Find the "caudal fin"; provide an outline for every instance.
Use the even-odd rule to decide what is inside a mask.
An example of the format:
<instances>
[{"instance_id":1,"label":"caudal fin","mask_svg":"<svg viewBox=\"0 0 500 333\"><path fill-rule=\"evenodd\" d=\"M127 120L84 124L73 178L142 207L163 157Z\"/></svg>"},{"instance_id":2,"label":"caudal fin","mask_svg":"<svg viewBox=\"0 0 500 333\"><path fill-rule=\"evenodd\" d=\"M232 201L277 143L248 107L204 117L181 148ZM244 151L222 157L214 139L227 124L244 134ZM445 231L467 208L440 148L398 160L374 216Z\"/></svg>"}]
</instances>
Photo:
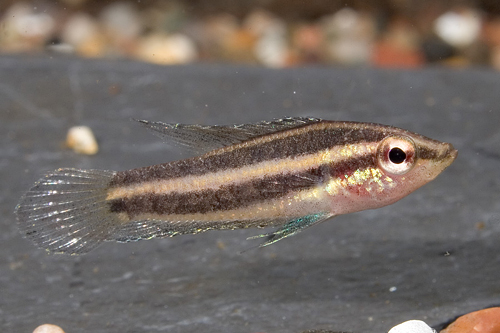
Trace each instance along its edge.
<instances>
[{"instance_id":1,"label":"caudal fin","mask_svg":"<svg viewBox=\"0 0 500 333\"><path fill-rule=\"evenodd\" d=\"M107 189L109 182L116 172L97 170L58 169L38 181L21 199L16 209L20 231L37 245L52 252L75 254L86 253L108 238L120 224L116 215L110 212L106 201Z\"/></svg>"}]
</instances>

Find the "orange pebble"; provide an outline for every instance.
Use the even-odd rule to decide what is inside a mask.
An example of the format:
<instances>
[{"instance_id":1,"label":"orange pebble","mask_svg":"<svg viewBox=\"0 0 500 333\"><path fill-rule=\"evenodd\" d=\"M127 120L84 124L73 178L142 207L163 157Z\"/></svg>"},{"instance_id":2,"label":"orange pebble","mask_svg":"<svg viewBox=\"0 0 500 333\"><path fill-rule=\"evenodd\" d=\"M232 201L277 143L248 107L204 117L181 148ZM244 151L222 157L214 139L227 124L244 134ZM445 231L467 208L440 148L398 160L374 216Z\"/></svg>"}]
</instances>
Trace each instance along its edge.
<instances>
[{"instance_id":1,"label":"orange pebble","mask_svg":"<svg viewBox=\"0 0 500 333\"><path fill-rule=\"evenodd\" d=\"M500 307L496 307L494 308L489 308L464 315L460 317L446 328L439 333L500 333Z\"/></svg>"}]
</instances>

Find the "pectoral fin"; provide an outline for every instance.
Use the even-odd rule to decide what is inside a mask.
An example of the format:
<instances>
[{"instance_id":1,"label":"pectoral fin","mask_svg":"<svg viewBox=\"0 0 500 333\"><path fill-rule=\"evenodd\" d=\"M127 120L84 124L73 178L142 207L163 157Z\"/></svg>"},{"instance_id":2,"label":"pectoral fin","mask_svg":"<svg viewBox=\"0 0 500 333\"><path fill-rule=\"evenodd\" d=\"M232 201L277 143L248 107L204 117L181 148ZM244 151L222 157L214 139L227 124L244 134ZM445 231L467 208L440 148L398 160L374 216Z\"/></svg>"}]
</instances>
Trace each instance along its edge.
<instances>
[{"instance_id":1,"label":"pectoral fin","mask_svg":"<svg viewBox=\"0 0 500 333\"><path fill-rule=\"evenodd\" d=\"M283 225L282 227L275 231L270 233L250 237L247 239L268 238L265 242L259 245L259 247L264 247L272 244L278 241L287 237L292 236L309 227L324 221L334 216L333 214L325 213L317 214L309 215L292 220Z\"/></svg>"}]
</instances>

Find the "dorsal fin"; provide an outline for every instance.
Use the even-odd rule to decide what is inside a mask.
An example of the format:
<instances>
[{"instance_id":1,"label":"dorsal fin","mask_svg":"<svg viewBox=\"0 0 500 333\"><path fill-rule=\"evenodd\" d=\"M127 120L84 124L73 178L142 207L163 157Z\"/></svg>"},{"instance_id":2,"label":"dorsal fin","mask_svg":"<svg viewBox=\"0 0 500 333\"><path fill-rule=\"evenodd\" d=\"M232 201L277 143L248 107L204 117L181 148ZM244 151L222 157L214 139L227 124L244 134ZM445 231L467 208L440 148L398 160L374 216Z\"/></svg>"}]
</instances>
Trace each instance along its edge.
<instances>
[{"instance_id":1,"label":"dorsal fin","mask_svg":"<svg viewBox=\"0 0 500 333\"><path fill-rule=\"evenodd\" d=\"M197 153L204 153L215 149L245 141L260 136L283 130L289 129L321 121L322 120L317 118L295 117L288 117L269 121L263 121L252 124L228 125L217 125L209 126L197 125L177 124L158 122L152 122L144 120L135 120L154 132L154 134L165 140L185 147Z\"/></svg>"}]
</instances>

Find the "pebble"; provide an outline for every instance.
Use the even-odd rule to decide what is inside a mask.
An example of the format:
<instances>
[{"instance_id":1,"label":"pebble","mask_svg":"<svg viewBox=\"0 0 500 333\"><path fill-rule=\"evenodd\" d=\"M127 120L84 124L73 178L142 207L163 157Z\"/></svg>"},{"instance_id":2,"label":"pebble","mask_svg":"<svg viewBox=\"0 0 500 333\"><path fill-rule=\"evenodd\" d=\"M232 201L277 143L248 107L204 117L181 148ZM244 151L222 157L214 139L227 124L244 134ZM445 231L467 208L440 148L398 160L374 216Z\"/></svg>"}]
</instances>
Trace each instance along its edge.
<instances>
[{"instance_id":1,"label":"pebble","mask_svg":"<svg viewBox=\"0 0 500 333\"><path fill-rule=\"evenodd\" d=\"M119 40L117 41L136 39L141 32L142 26L138 12L131 3L121 2L115 2L105 7L100 14L101 20L104 27L112 40Z\"/></svg>"},{"instance_id":2,"label":"pebble","mask_svg":"<svg viewBox=\"0 0 500 333\"><path fill-rule=\"evenodd\" d=\"M322 63L326 61L326 57L323 46L325 43L325 36L321 27L316 24L305 24L299 26L296 28L292 37L292 48L298 55L299 59L306 63Z\"/></svg>"},{"instance_id":3,"label":"pebble","mask_svg":"<svg viewBox=\"0 0 500 333\"><path fill-rule=\"evenodd\" d=\"M491 64L496 70L500 70L500 46L494 46L490 52L490 58Z\"/></svg>"},{"instance_id":4,"label":"pebble","mask_svg":"<svg viewBox=\"0 0 500 333\"><path fill-rule=\"evenodd\" d=\"M35 11L33 7L26 3L20 2L14 4L6 11L0 24L1 40L0 49L6 50L12 52L24 52L43 47L47 40L50 39L55 28L55 21L48 13Z\"/></svg>"},{"instance_id":5,"label":"pebble","mask_svg":"<svg viewBox=\"0 0 500 333\"><path fill-rule=\"evenodd\" d=\"M73 149L76 153L88 155L95 155L98 151L98 145L94 135L92 131L89 127L85 126L74 126L69 129L67 136L66 143L67 147Z\"/></svg>"},{"instance_id":6,"label":"pebble","mask_svg":"<svg viewBox=\"0 0 500 333\"><path fill-rule=\"evenodd\" d=\"M105 49L106 41L102 32L96 19L85 13L76 13L69 18L66 23L62 33L62 40L73 47L78 54L88 57L96 57L103 54Z\"/></svg>"},{"instance_id":7,"label":"pebble","mask_svg":"<svg viewBox=\"0 0 500 333\"><path fill-rule=\"evenodd\" d=\"M235 32L239 27L238 20L233 15L225 14L219 14L204 19L198 27L198 36L203 36L203 39L199 38L198 42L202 47L205 53L208 58L215 58L226 60L228 51L227 50L227 41Z\"/></svg>"},{"instance_id":8,"label":"pebble","mask_svg":"<svg viewBox=\"0 0 500 333\"><path fill-rule=\"evenodd\" d=\"M496 18L490 19L485 22L483 30L482 39L490 46L489 53L490 63L494 69L500 70L500 18Z\"/></svg>"},{"instance_id":9,"label":"pebble","mask_svg":"<svg viewBox=\"0 0 500 333\"><path fill-rule=\"evenodd\" d=\"M424 322L419 320L410 320L393 327L389 332L390 333L435 333L437 332L430 327Z\"/></svg>"},{"instance_id":10,"label":"pebble","mask_svg":"<svg viewBox=\"0 0 500 333\"><path fill-rule=\"evenodd\" d=\"M221 62L257 63L270 67L282 67L314 63L330 65L372 65L386 67L418 67L425 63L436 62L447 65L463 65L488 64L500 71L500 14L480 11L472 3L453 8L451 4L434 7L421 3L413 8L405 10L395 5L391 14L385 7L377 10L369 6L358 6L361 10L345 7L332 14L325 11L324 16L307 17L307 13L284 19L270 11L256 8L243 17L223 11L203 14L180 1L147 3L141 1L115 0L105 5L93 7L90 0L61 0L59 5L35 0L25 0L4 6L4 14L0 16L0 52L25 52L42 51L47 48L74 52L85 57L126 57L161 64L184 64L202 60ZM290 4L291 10L297 5Z\"/></svg>"},{"instance_id":11,"label":"pebble","mask_svg":"<svg viewBox=\"0 0 500 333\"><path fill-rule=\"evenodd\" d=\"M254 48L255 57L263 64L269 67L274 67L276 68L283 67L287 64L288 52L287 29L286 25L284 21L270 14L262 13L264 14L260 14L260 22L261 28L259 28L259 19L254 18L247 21L247 23L251 31L255 31L258 36Z\"/></svg>"},{"instance_id":12,"label":"pebble","mask_svg":"<svg viewBox=\"0 0 500 333\"><path fill-rule=\"evenodd\" d=\"M482 23L481 15L477 12L471 9L467 9L459 12L449 11L443 14L437 18L434 24L434 31L438 36L451 45L458 48L462 48L471 45L479 36L481 31Z\"/></svg>"},{"instance_id":13,"label":"pebble","mask_svg":"<svg viewBox=\"0 0 500 333\"><path fill-rule=\"evenodd\" d=\"M374 24L367 16L363 15L352 9L348 8L344 8L332 15L324 18L322 24L327 43L326 46L330 56L334 62L338 63L351 65L358 64L365 64L370 62L372 51L375 32Z\"/></svg>"},{"instance_id":14,"label":"pebble","mask_svg":"<svg viewBox=\"0 0 500 333\"><path fill-rule=\"evenodd\" d=\"M257 59L263 64L269 67L276 67L274 68L284 67L287 63L287 50L288 50L284 27L278 24L277 24L260 37L255 44L254 52Z\"/></svg>"},{"instance_id":15,"label":"pebble","mask_svg":"<svg viewBox=\"0 0 500 333\"><path fill-rule=\"evenodd\" d=\"M53 19L49 14L42 12L35 12L33 9L22 3L13 6L11 15L14 21L14 25L17 33L22 36L29 38L32 38L48 36L54 30L55 23Z\"/></svg>"},{"instance_id":16,"label":"pebble","mask_svg":"<svg viewBox=\"0 0 500 333\"><path fill-rule=\"evenodd\" d=\"M483 32L482 38L489 44L495 46L500 46L500 17L496 17L488 20L484 23Z\"/></svg>"},{"instance_id":17,"label":"pebble","mask_svg":"<svg viewBox=\"0 0 500 333\"><path fill-rule=\"evenodd\" d=\"M56 325L50 324L44 324L39 326L32 332L35 333L65 333L63 329L60 327Z\"/></svg>"},{"instance_id":18,"label":"pebble","mask_svg":"<svg viewBox=\"0 0 500 333\"><path fill-rule=\"evenodd\" d=\"M141 60L153 63L166 65L177 64L183 64L195 61L197 58L197 52L196 47L192 41L185 35L178 33L170 35L161 33L157 33L148 36L141 40L139 47L136 52L136 56Z\"/></svg>"},{"instance_id":19,"label":"pebble","mask_svg":"<svg viewBox=\"0 0 500 333\"><path fill-rule=\"evenodd\" d=\"M425 59L418 40L418 35L412 24L406 18L396 18L389 25L384 37L375 44L372 56L372 63L380 67L395 67L414 68L423 65Z\"/></svg>"},{"instance_id":20,"label":"pebble","mask_svg":"<svg viewBox=\"0 0 500 333\"><path fill-rule=\"evenodd\" d=\"M230 35L226 37L222 44L223 48L223 52L227 60L232 61L246 63L250 63L255 62L255 57L253 53L253 50L256 44L257 36L247 29L241 28L236 28Z\"/></svg>"},{"instance_id":21,"label":"pebble","mask_svg":"<svg viewBox=\"0 0 500 333\"><path fill-rule=\"evenodd\" d=\"M474 312L469 313L460 317L446 328L441 331L441 333L500 333L500 307L495 307L493 308L489 308Z\"/></svg>"},{"instance_id":22,"label":"pebble","mask_svg":"<svg viewBox=\"0 0 500 333\"><path fill-rule=\"evenodd\" d=\"M372 59L372 63L378 67L395 68L413 68L418 67L422 65L424 61L424 56L417 50L408 50L402 49L389 42L383 41L375 44Z\"/></svg>"}]
</instances>

